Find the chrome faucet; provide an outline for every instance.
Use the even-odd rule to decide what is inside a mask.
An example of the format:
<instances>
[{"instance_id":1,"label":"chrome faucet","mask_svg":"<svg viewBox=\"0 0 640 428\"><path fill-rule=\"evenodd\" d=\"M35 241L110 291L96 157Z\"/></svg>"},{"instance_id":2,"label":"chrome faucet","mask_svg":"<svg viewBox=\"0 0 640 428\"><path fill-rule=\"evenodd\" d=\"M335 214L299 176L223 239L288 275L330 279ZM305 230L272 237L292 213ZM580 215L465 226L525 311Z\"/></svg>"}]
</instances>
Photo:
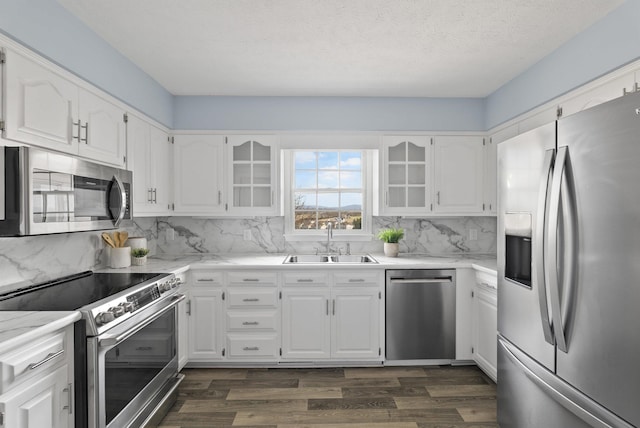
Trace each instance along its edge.
<instances>
[{"instance_id":1,"label":"chrome faucet","mask_svg":"<svg viewBox=\"0 0 640 428\"><path fill-rule=\"evenodd\" d=\"M327 249L327 253L331 252L330 251L330 240L333 236L333 225L330 221L328 222L327 223L327 241L326 245Z\"/></svg>"}]
</instances>

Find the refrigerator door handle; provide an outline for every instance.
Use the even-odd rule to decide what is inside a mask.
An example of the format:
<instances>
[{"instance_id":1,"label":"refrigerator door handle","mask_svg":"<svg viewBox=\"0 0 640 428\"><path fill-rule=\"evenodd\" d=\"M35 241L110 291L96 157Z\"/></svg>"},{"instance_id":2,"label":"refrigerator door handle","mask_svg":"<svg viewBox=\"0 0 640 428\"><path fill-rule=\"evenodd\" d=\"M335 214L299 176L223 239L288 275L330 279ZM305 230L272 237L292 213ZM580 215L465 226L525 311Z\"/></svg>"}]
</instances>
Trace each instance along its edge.
<instances>
[{"instance_id":1,"label":"refrigerator door handle","mask_svg":"<svg viewBox=\"0 0 640 428\"><path fill-rule=\"evenodd\" d=\"M552 329L547 300L547 283L545 279L545 242L547 222L546 223L549 192L549 184L552 173L552 165L554 160L555 150L550 149L546 151L543 166L543 173L541 178L538 196L538 210L535 241L536 247L535 247L537 263L536 262L537 291L539 303L542 324L545 341L552 345L556 345Z\"/></svg>"},{"instance_id":2,"label":"refrigerator door handle","mask_svg":"<svg viewBox=\"0 0 640 428\"><path fill-rule=\"evenodd\" d=\"M545 270L548 274L546 281L549 285L553 331L555 336L558 349L566 353L568 350L562 317L560 298L558 262L558 235L557 231L560 211L561 191L562 184L567 158L568 148L566 146L558 148L552 179L549 215L549 221L547 227L547 234L545 242L548 243L548 251L546 251L548 258L545 262L546 269Z\"/></svg>"}]
</instances>

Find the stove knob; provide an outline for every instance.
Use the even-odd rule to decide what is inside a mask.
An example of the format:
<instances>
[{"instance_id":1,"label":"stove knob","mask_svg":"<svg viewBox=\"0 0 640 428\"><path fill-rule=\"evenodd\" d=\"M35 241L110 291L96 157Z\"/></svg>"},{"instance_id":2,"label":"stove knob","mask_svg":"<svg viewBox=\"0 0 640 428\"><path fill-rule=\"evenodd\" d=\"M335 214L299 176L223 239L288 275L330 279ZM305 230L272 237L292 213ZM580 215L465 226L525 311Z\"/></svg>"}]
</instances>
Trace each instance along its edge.
<instances>
[{"instance_id":1,"label":"stove knob","mask_svg":"<svg viewBox=\"0 0 640 428\"><path fill-rule=\"evenodd\" d=\"M170 282L165 282L159 285L159 291L161 292L165 292L171 289L171 285Z\"/></svg>"},{"instance_id":2,"label":"stove knob","mask_svg":"<svg viewBox=\"0 0 640 428\"><path fill-rule=\"evenodd\" d=\"M125 311L125 309L121 306L117 306L110 308L108 311L112 313L116 318L121 316L124 315Z\"/></svg>"},{"instance_id":3,"label":"stove knob","mask_svg":"<svg viewBox=\"0 0 640 428\"><path fill-rule=\"evenodd\" d=\"M97 324L99 325L103 325L108 323L114 321L115 317L113 313L108 311L106 312L102 312L98 314L95 318Z\"/></svg>"},{"instance_id":4,"label":"stove knob","mask_svg":"<svg viewBox=\"0 0 640 428\"><path fill-rule=\"evenodd\" d=\"M135 310L135 306L134 303L130 302L124 302L119 304L119 306L123 308L125 313L133 312Z\"/></svg>"}]
</instances>

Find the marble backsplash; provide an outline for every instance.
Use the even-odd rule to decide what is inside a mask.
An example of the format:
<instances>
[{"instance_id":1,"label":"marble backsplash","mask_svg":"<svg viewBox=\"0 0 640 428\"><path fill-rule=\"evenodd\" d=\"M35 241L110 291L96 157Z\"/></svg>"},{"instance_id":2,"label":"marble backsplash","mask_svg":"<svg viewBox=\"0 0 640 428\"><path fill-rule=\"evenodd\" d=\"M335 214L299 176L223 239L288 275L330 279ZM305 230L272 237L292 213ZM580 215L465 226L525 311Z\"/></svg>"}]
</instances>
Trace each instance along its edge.
<instances>
[{"instance_id":1,"label":"marble backsplash","mask_svg":"<svg viewBox=\"0 0 640 428\"><path fill-rule=\"evenodd\" d=\"M287 242L284 238L284 217L261 217L242 219L212 219L185 217L160 217L156 218L136 218L133 226L125 228L131 236L146 236L152 255L174 255L200 253L312 253L317 248L324 250L324 240L316 242ZM100 232L73 233L14 238L0 238L0 292L18 287L18 283L35 283L77 272L96 269L106 266L108 257L106 248L100 237ZM374 217L374 231L387 227L401 227L405 229L405 237L400 243L400 252L407 252L440 255L447 254L496 254L496 217L470 217L421 219L393 217ZM375 239L367 242L351 242L352 252L382 253L383 243ZM477 229L478 239L472 241L468 239L470 229ZM252 241L244 241L244 230L251 230ZM333 248L344 248L347 242L334 242ZM174 239L166 239L173 228Z\"/></svg>"},{"instance_id":2,"label":"marble backsplash","mask_svg":"<svg viewBox=\"0 0 640 428\"><path fill-rule=\"evenodd\" d=\"M206 253L313 253L317 247L322 251L326 249L325 240L313 242L296 241L292 243L284 239L284 217L260 217L245 219L213 219L182 217L158 217L157 254ZM470 217L421 219L394 217L374 217L374 232L387 227L400 227L405 229L405 237L400 243L400 252L435 254L496 254L496 217ZM352 252L382 253L384 243L375 239L367 242L351 242ZM468 239L471 228L478 231L478 239L472 241ZM249 241L244 241L244 230L250 230L253 238ZM345 248L346 242L333 242L333 248ZM169 228L175 231L173 240L166 240Z\"/></svg>"}]
</instances>

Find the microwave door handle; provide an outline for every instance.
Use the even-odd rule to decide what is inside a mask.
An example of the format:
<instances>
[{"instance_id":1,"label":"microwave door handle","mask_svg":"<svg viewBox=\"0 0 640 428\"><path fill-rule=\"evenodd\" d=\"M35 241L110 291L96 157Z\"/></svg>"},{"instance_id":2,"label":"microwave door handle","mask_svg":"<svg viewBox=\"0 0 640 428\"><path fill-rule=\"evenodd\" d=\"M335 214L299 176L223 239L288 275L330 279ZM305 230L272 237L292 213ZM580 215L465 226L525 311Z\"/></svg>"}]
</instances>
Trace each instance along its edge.
<instances>
[{"instance_id":1,"label":"microwave door handle","mask_svg":"<svg viewBox=\"0 0 640 428\"><path fill-rule=\"evenodd\" d=\"M563 177L565 170L567 155L567 146L559 148L555 163L552 180L549 215L549 224L547 230L547 237L549 244L548 249L549 263L545 263L548 267L548 275L552 316L553 329L558 349L566 353L568 350L565 335L562 317L559 286L558 255L558 226L560 210L561 192Z\"/></svg>"},{"instance_id":2,"label":"microwave door handle","mask_svg":"<svg viewBox=\"0 0 640 428\"><path fill-rule=\"evenodd\" d=\"M554 160L555 150L550 148L545 154L541 179L539 188L536 225L534 247L537 261L536 266L536 274L537 282L535 285L538 296L542 324L545 341L553 346L555 342L552 330L547 299L547 282L545 276L545 267L547 264L545 259L546 229L550 223L546 222L549 194L549 184L552 174L552 165Z\"/></svg>"},{"instance_id":3,"label":"microwave door handle","mask_svg":"<svg viewBox=\"0 0 640 428\"><path fill-rule=\"evenodd\" d=\"M117 216L113 211L114 207L110 207L111 213L114 218L114 226L118 226L123 219L126 211L126 194L124 185L118 177L113 176L112 181L112 185L111 192L117 192L118 197L120 201L117 208L118 210Z\"/></svg>"}]
</instances>

